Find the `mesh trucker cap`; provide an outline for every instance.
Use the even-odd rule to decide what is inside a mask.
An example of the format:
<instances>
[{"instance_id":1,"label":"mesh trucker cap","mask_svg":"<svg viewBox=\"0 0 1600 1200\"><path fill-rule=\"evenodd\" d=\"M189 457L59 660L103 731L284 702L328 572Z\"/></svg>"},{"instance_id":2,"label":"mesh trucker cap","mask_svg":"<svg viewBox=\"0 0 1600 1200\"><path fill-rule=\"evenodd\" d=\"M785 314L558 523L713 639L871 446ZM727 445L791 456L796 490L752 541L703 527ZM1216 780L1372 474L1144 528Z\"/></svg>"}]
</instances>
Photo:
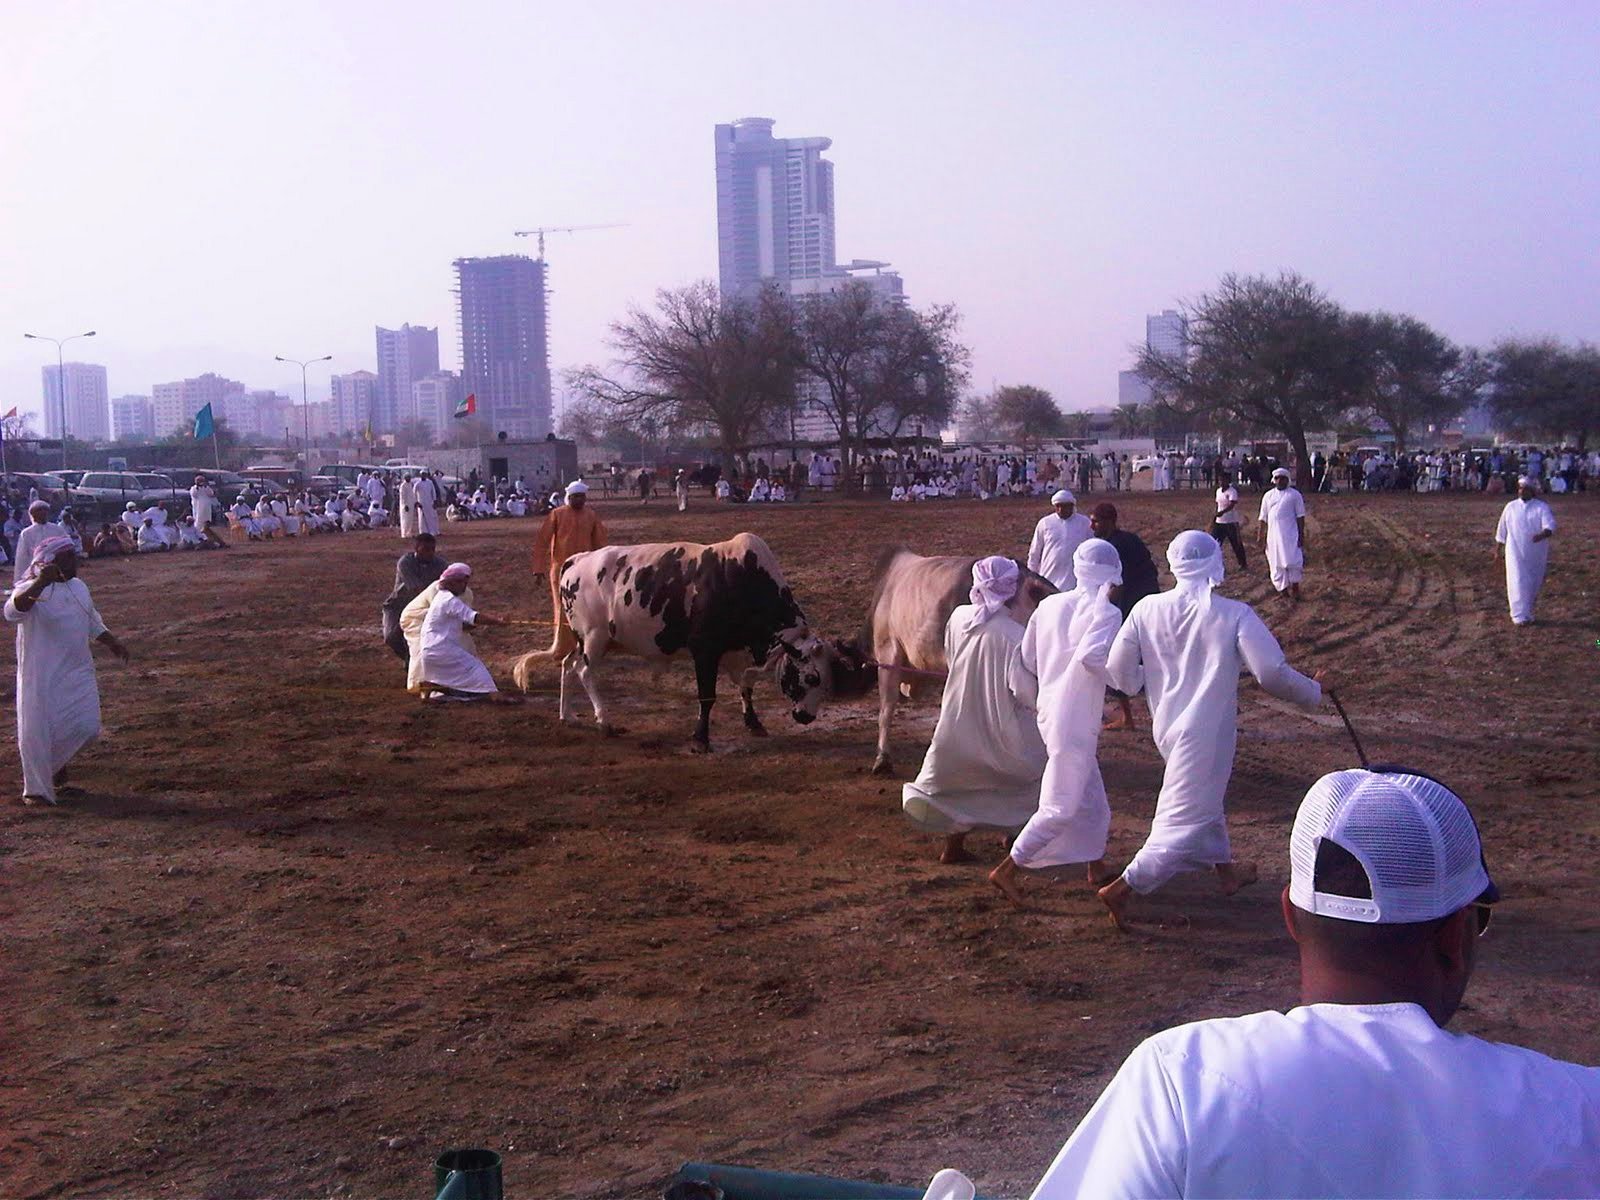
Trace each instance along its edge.
<instances>
[{"instance_id":1,"label":"mesh trucker cap","mask_svg":"<svg viewBox=\"0 0 1600 1200\"><path fill-rule=\"evenodd\" d=\"M1355 922L1395 924L1424 922L1447 916L1476 901L1490 904L1500 897L1487 871L1477 826L1465 804L1443 784L1400 766L1349 770L1327 774L1314 784L1299 807L1290 842L1291 871L1290 900L1296 907L1313 914ZM1367 888L1351 887L1351 871L1339 871L1340 892L1326 890L1336 857L1346 862L1352 856L1366 874Z\"/></svg>"}]
</instances>

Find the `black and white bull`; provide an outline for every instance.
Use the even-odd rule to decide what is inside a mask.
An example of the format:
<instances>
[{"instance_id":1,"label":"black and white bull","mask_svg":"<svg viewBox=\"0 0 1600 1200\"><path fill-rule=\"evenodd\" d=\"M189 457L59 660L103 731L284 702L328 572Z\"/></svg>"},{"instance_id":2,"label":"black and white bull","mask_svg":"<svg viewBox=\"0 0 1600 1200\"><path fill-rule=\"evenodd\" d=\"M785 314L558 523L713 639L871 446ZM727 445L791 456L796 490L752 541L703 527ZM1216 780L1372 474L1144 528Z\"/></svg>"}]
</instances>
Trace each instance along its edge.
<instances>
[{"instance_id":1,"label":"black and white bull","mask_svg":"<svg viewBox=\"0 0 1600 1200\"><path fill-rule=\"evenodd\" d=\"M526 691L530 668L543 661L561 662L560 719L573 720L571 678L583 684L602 732L614 732L595 677L595 665L608 653L621 650L661 664L685 651L695 666L700 710L691 748L702 752L710 749L709 727L718 674L724 670L739 686L746 729L759 736L766 733L753 704L753 686L764 670L775 669L780 689L792 705L791 718L804 725L814 720L830 688L836 651L812 633L769 546L755 534L741 533L727 541L709 545L682 542L609 547L575 555L561 565L559 596L566 619L550 649L525 655L515 664L514 679Z\"/></svg>"}]
</instances>

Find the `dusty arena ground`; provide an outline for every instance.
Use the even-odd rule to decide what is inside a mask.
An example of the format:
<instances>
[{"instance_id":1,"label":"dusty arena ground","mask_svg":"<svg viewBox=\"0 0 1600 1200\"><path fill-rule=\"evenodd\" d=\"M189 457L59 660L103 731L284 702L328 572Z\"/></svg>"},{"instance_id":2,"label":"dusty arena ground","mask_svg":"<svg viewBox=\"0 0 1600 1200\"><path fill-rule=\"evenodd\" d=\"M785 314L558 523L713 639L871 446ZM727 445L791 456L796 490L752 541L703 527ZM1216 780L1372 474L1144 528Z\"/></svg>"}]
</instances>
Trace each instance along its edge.
<instances>
[{"instance_id":1,"label":"dusty arena ground","mask_svg":"<svg viewBox=\"0 0 1600 1200\"><path fill-rule=\"evenodd\" d=\"M871 777L874 702L840 703L802 730L767 688L768 740L744 735L735 698L717 707L713 757L686 754L695 694L687 665L656 679L617 659L606 676L628 733L615 741L556 725L550 677L523 708L420 705L375 630L399 538L371 533L90 565L84 577L135 662L100 665L107 734L74 769L84 791L53 811L0 807L4 1014L0 1029L0 1196L425 1196L440 1148L484 1144L504 1154L507 1196L647 1196L685 1158L915 1182L957 1165L992 1196L1023 1196L1111 1073L1141 1037L1179 1021L1292 1004L1295 960L1277 915L1293 808L1317 774L1355 761L1332 710L1302 716L1246 683L1230 810L1237 854L1262 863L1263 883L1228 901L1195 876L1142 903L1133 936L1118 935L1081 881L1032 881L1036 911L1014 913L984 884L983 867L947 868L899 816L898 782ZM1332 668L1374 758L1405 760L1451 780L1476 808L1505 898L1459 1029L1597 1063L1597 931L1600 501L1555 498L1561 528L1536 627L1513 628L1489 545L1500 501L1483 497L1314 498L1306 602L1293 612L1270 596L1259 556L1223 590L1257 604L1300 668ZM878 548L897 541L923 552L1021 552L1040 505L835 503L732 508L699 500L691 512L602 503L613 541L714 540L748 528L769 539L814 623L831 636L854 632ZM527 567L532 521L447 529L447 554L472 561L482 609L530 620L550 615ZM1161 770L1145 719L1138 732L1101 741L1118 861L1140 844ZM1172 533L1207 519L1203 494L1123 497L1123 521L1161 552ZM916 769L936 711L927 703L909 711L895 735L902 774ZM511 657L549 635L523 628L486 631L480 643L503 680ZM21 773L7 739L0 774L14 798Z\"/></svg>"}]
</instances>

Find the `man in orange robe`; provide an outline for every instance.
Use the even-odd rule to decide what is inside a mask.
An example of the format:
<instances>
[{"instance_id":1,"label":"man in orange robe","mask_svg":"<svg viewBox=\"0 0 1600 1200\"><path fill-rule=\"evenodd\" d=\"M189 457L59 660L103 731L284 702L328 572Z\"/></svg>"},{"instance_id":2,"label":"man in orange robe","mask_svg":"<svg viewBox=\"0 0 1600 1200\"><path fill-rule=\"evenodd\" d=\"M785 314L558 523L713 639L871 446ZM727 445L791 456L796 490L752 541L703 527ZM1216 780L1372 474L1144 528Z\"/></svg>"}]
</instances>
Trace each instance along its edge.
<instances>
[{"instance_id":1,"label":"man in orange robe","mask_svg":"<svg viewBox=\"0 0 1600 1200\"><path fill-rule=\"evenodd\" d=\"M553 510L544 520L536 534L533 557L535 583L548 576L556 630L567 624L559 599L559 579L561 564L573 554L598 549L607 545L607 535L604 525L595 512L586 508L588 486L581 480L575 480L565 488L565 504Z\"/></svg>"}]
</instances>

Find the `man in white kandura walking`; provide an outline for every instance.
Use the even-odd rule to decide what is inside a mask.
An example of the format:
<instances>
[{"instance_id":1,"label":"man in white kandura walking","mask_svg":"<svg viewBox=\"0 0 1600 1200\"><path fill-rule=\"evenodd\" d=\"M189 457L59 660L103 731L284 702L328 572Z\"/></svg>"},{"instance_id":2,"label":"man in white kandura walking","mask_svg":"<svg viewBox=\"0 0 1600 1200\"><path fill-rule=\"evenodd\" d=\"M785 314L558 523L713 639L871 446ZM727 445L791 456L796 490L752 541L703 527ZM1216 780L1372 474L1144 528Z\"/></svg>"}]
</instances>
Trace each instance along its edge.
<instances>
[{"instance_id":1,"label":"man in white kandura walking","mask_svg":"<svg viewBox=\"0 0 1600 1200\"><path fill-rule=\"evenodd\" d=\"M1508 502L1501 514L1495 536L1497 558L1504 557L1510 614L1515 625L1533 624L1535 603L1547 569L1550 541L1556 529L1554 517L1547 503L1538 497L1536 482L1528 475L1518 479L1518 497Z\"/></svg>"},{"instance_id":2,"label":"man in white kandura walking","mask_svg":"<svg viewBox=\"0 0 1600 1200\"><path fill-rule=\"evenodd\" d=\"M77 576L78 560L70 538L57 535L36 545L24 576L4 606L5 620L18 627L16 697L19 753L24 775L23 804L56 804L56 790L66 783L66 767L75 755L98 737L101 727L98 685L89 643L98 641L125 662L129 652L107 629L94 606L87 586Z\"/></svg>"},{"instance_id":3,"label":"man in white kandura walking","mask_svg":"<svg viewBox=\"0 0 1600 1200\"><path fill-rule=\"evenodd\" d=\"M1119 878L1098 892L1118 927L1126 929L1125 912L1134 893L1148 894L1186 870L1214 870L1226 896L1256 880L1255 866L1232 861L1223 805L1236 749L1238 684L1242 664L1270 694L1310 709L1320 704L1326 680L1323 671L1309 679L1289 666L1276 639L1248 604L1212 595L1225 574L1220 546L1208 533L1190 529L1179 534L1168 547L1168 563L1177 581L1175 589L1141 600L1121 627L1108 658L1108 672L1114 685L1131 696L1144 689L1151 710L1153 737L1166 766L1149 837Z\"/></svg>"}]
</instances>

